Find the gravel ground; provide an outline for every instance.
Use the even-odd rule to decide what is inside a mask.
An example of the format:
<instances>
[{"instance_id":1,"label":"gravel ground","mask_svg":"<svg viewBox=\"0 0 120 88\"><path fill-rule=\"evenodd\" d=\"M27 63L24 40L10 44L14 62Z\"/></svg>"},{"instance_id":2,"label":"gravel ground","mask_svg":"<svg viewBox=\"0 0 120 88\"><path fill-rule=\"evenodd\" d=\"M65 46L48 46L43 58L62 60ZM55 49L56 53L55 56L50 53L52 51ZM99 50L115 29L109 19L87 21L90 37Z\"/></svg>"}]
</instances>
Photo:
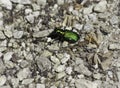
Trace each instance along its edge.
<instances>
[{"instance_id":1,"label":"gravel ground","mask_svg":"<svg viewBox=\"0 0 120 88\"><path fill-rule=\"evenodd\" d=\"M0 88L120 88L120 20L119 22L120 16L120 4L119 0L0 0ZM66 41L62 42L47 37L56 27L60 27L62 29L72 30L78 33L80 37L79 41L73 44Z\"/></svg>"}]
</instances>

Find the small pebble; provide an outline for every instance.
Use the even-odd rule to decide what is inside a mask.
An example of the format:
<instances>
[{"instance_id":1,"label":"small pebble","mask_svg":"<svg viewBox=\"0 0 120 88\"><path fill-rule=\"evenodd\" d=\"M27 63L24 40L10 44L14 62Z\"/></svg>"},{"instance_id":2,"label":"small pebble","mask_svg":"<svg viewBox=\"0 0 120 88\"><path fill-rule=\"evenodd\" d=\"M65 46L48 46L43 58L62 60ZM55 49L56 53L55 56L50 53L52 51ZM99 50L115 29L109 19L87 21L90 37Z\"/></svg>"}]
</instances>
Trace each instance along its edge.
<instances>
[{"instance_id":1,"label":"small pebble","mask_svg":"<svg viewBox=\"0 0 120 88\"><path fill-rule=\"evenodd\" d=\"M57 72L61 72L65 70L65 65L60 65L54 70Z\"/></svg>"},{"instance_id":2,"label":"small pebble","mask_svg":"<svg viewBox=\"0 0 120 88\"><path fill-rule=\"evenodd\" d=\"M110 44L109 47L110 50L120 50L120 44Z\"/></svg>"},{"instance_id":3,"label":"small pebble","mask_svg":"<svg viewBox=\"0 0 120 88\"><path fill-rule=\"evenodd\" d=\"M36 88L45 88L45 84L36 84Z\"/></svg>"},{"instance_id":4,"label":"small pebble","mask_svg":"<svg viewBox=\"0 0 120 88\"><path fill-rule=\"evenodd\" d=\"M6 82L7 80L5 75L1 75L3 76L0 76L0 86L3 86Z\"/></svg>"},{"instance_id":5,"label":"small pebble","mask_svg":"<svg viewBox=\"0 0 120 88\"><path fill-rule=\"evenodd\" d=\"M2 31L0 31L0 39L5 39L6 38Z\"/></svg>"},{"instance_id":6,"label":"small pebble","mask_svg":"<svg viewBox=\"0 0 120 88\"><path fill-rule=\"evenodd\" d=\"M65 72L61 72L56 75L56 79L58 80L64 77L66 74Z\"/></svg>"},{"instance_id":7,"label":"small pebble","mask_svg":"<svg viewBox=\"0 0 120 88\"><path fill-rule=\"evenodd\" d=\"M57 0L57 4L60 5L64 4L64 0Z\"/></svg>"},{"instance_id":8,"label":"small pebble","mask_svg":"<svg viewBox=\"0 0 120 88\"><path fill-rule=\"evenodd\" d=\"M20 81L28 77L28 75L29 77L31 73L29 68L23 68L25 69L21 69L17 74L17 76Z\"/></svg>"},{"instance_id":9,"label":"small pebble","mask_svg":"<svg viewBox=\"0 0 120 88\"><path fill-rule=\"evenodd\" d=\"M10 0L0 0L0 5L4 7L9 10L12 10L12 4Z\"/></svg>"},{"instance_id":10,"label":"small pebble","mask_svg":"<svg viewBox=\"0 0 120 88\"><path fill-rule=\"evenodd\" d=\"M50 60L56 64L60 64L60 62L58 58L54 56L52 56L51 55Z\"/></svg>"},{"instance_id":11,"label":"small pebble","mask_svg":"<svg viewBox=\"0 0 120 88\"><path fill-rule=\"evenodd\" d=\"M13 57L11 56L15 53L11 52L8 52L4 54L3 59L3 60L8 61Z\"/></svg>"},{"instance_id":12,"label":"small pebble","mask_svg":"<svg viewBox=\"0 0 120 88\"><path fill-rule=\"evenodd\" d=\"M31 1L29 0L11 0L12 2L22 4L31 4Z\"/></svg>"},{"instance_id":13,"label":"small pebble","mask_svg":"<svg viewBox=\"0 0 120 88\"><path fill-rule=\"evenodd\" d=\"M107 1L106 0L102 0L94 7L94 11L99 12L105 12L107 8L106 4L107 6Z\"/></svg>"},{"instance_id":14,"label":"small pebble","mask_svg":"<svg viewBox=\"0 0 120 88\"><path fill-rule=\"evenodd\" d=\"M70 55L66 53L65 53L63 58L61 60L62 65L63 64L67 62L70 58Z\"/></svg>"},{"instance_id":15,"label":"small pebble","mask_svg":"<svg viewBox=\"0 0 120 88\"><path fill-rule=\"evenodd\" d=\"M70 75L72 72L72 67L67 67L66 69L66 73Z\"/></svg>"},{"instance_id":16,"label":"small pebble","mask_svg":"<svg viewBox=\"0 0 120 88\"><path fill-rule=\"evenodd\" d=\"M22 38L23 35L23 31L19 31L15 30L13 33L14 38L18 39Z\"/></svg>"},{"instance_id":17,"label":"small pebble","mask_svg":"<svg viewBox=\"0 0 120 88\"><path fill-rule=\"evenodd\" d=\"M37 4L40 5L41 5L45 6L47 1L48 0L37 0Z\"/></svg>"},{"instance_id":18,"label":"small pebble","mask_svg":"<svg viewBox=\"0 0 120 88\"><path fill-rule=\"evenodd\" d=\"M34 80L35 79L32 78L28 79L24 79L22 82L23 85L27 85L32 83Z\"/></svg>"}]
</instances>

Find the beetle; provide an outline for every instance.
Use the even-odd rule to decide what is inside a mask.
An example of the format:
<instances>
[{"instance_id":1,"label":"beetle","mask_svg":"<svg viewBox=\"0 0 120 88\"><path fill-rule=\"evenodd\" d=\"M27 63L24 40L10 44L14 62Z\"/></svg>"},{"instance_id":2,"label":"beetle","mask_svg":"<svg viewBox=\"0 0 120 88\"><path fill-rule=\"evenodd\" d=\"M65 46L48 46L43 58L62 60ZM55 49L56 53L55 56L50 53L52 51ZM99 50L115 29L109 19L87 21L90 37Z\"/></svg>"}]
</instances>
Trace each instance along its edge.
<instances>
[{"instance_id":1,"label":"beetle","mask_svg":"<svg viewBox=\"0 0 120 88\"><path fill-rule=\"evenodd\" d=\"M59 28L55 28L53 32L48 35L49 38L50 36L50 38L58 40L64 42L62 41L66 41L70 43L74 43L78 41L80 37L79 36L77 33L71 30L67 30L67 29L64 30Z\"/></svg>"}]
</instances>

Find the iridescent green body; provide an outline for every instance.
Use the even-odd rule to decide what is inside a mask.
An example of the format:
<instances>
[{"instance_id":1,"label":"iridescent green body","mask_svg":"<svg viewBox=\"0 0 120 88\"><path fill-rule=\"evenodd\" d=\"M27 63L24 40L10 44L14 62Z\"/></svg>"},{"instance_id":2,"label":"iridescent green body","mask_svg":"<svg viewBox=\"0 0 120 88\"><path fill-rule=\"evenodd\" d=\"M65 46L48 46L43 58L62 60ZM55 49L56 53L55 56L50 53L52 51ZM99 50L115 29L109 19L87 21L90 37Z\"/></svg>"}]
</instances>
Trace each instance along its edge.
<instances>
[{"instance_id":1,"label":"iridescent green body","mask_svg":"<svg viewBox=\"0 0 120 88\"><path fill-rule=\"evenodd\" d=\"M48 36L54 39L57 39L61 41L68 41L70 43L74 43L78 41L79 39L79 35L77 33L70 30L64 30L60 29L56 29Z\"/></svg>"}]
</instances>

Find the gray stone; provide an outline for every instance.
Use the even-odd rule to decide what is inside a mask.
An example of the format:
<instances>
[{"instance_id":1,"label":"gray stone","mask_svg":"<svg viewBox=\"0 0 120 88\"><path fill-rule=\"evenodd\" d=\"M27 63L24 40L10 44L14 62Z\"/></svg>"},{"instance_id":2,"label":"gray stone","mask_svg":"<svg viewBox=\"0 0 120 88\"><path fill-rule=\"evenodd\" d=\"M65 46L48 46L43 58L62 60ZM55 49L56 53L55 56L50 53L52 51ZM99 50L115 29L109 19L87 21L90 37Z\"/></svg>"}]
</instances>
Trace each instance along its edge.
<instances>
[{"instance_id":1,"label":"gray stone","mask_svg":"<svg viewBox=\"0 0 120 88\"><path fill-rule=\"evenodd\" d=\"M60 5L64 4L64 0L57 0L57 4Z\"/></svg>"},{"instance_id":2,"label":"gray stone","mask_svg":"<svg viewBox=\"0 0 120 88\"><path fill-rule=\"evenodd\" d=\"M9 41L5 40L1 42L0 46L2 46L6 47L7 46L7 42Z\"/></svg>"},{"instance_id":3,"label":"gray stone","mask_svg":"<svg viewBox=\"0 0 120 88\"><path fill-rule=\"evenodd\" d=\"M92 13L93 7L94 6L89 6L91 7L87 7L83 9L83 14L86 15Z\"/></svg>"},{"instance_id":4,"label":"gray stone","mask_svg":"<svg viewBox=\"0 0 120 88\"><path fill-rule=\"evenodd\" d=\"M45 84L36 84L36 88L45 88Z\"/></svg>"},{"instance_id":5,"label":"gray stone","mask_svg":"<svg viewBox=\"0 0 120 88\"><path fill-rule=\"evenodd\" d=\"M31 1L29 0L11 0L12 2L22 4L31 4Z\"/></svg>"},{"instance_id":6,"label":"gray stone","mask_svg":"<svg viewBox=\"0 0 120 88\"><path fill-rule=\"evenodd\" d=\"M33 78L28 78L30 79L24 79L22 82L23 85L27 85L32 83L34 80Z\"/></svg>"},{"instance_id":7,"label":"gray stone","mask_svg":"<svg viewBox=\"0 0 120 88\"><path fill-rule=\"evenodd\" d=\"M54 56L51 56L50 59L53 63L58 64L60 64L60 62L58 58Z\"/></svg>"},{"instance_id":8,"label":"gray stone","mask_svg":"<svg viewBox=\"0 0 120 88\"><path fill-rule=\"evenodd\" d=\"M4 85L6 86L1 86L0 88L12 88L8 85Z\"/></svg>"},{"instance_id":9,"label":"gray stone","mask_svg":"<svg viewBox=\"0 0 120 88\"><path fill-rule=\"evenodd\" d=\"M49 30L37 31L33 33L33 37L39 38L40 37L45 37L49 35L53 30L54 29L51 29Z\"/></svg>"},{"instance_id":10,"label":"gray stone","mask_svg":"<svg viewBox=\"0 0 120 88\"><path fill-rule=\"evenodd\" d=\"M88 80L82 79L77 79L75 82L75 84L76 88L98 88L98 87L97 83L92 82Z\"/></svg>"},{"instance_id":11,"label":"gray stone","mask_svg":"<svg viewBox=\"0 0 120 88\"><path fill-rule=\"evenodd\" d=\"M55 44L49 45L47 46L49 50L59 50L59 47L57 43Z\"/></svg>"},{"instance_id":12,"label":"gray stone","mask_svg":"<svg viewBox=\"0 0 120 88\"><path fill-rule=\"evenodd\" d=\"M4 19L3 18L3 14L4 13L0 12L0 20Z\"/></svg>"},{"instance_id":13,"label":"gray stone","mask_svg":"<svg viewBox=\"0 0 120 88\"><path fill-rule=\"evenodd\" d=\"M102 0L94 7L94 11L99 12L105 12L107 8L106 4L107 6L107 1L106 0Z\"/></svg>"},{"instance_id":14,"label":"gray stone","mask_svg":"<svg viewBox=\"0 0 120 88\"><path fill-rule=\"evenodd\" d=\"M63 58L61 60L62 65L63 64L67 62L70 58L70 55L66 53L65 53Z\"/></svg>"},{"instance_id":15,"label":"gray stone","mask_svg":"<svg viewBox=\"0 0 120 88\"><path fill-rule=\"evenodd\" d=\"M6 38L2 31L0 31L0 39L5 39Z\"/></svg>"},{"instance_id":16,"label":"gray stone","mask_svg":"<svg viewBox=\"0 0 120 88\"><path fill-rule=\"evenodd\" d=\"M93 77L96 79L101 79L102 75L99 73L95 74L93 74Z\"/></svg>"},{"instance_id":17,"label":"gray stone","mask_svg":"<svg viewBox=\"0 0 120 88\"><path fill-rule=\"evenodd\" d=\"M31 83L30 85L29 83L29 88L36 88L36 87L35 83Z\"/></svg>"},{"instance_id":18,"label":"gray stone","mask_svg":"<svg viewBox=\"0 0 120 88\"><path fill-rule=\"evenodd\" d=\"M65 70L65 65L60 65L56 67L55 70L57 72L61 72Z\"/></svg>"},{"instance_id":19,"label":"gray stone","mask_svg":"<svg viewBox=\"0 0 120 88\"><path fill-rule=\"evenodd\" d=\"M109 47L110 50L120 50L120 44L110 44Z\"/></svg>"},{"instance_id":20,"label":"gray stone","mask_svg":"<svg viewBox=\"0 0 120 88\"><path fill-rule=\"evenodd\" d=\"M25 15L28 15L28 17L30 13L31 14L33 12L32 9L28 8L29 9L25 9Z\"/></svg>"},{"instance_id":21,"label":"gray stone","mask_svg":"<svg viewBox=\"0 0 120 88\"><path fill-rule=\"evenodd\" d=\"M81 30L82 30L83 26L82 24L76 23L73 25L76 29Z\"/></svg>"},{"instance_id":22,"label":"gray stone","mask_svg":"<svg viewBox=\"0 0 120 88\"><path fill-rule=\"evenodd\" d=\"M11 82L13 87L16 88L19 86L19 79L17 78L11 78Z\"/></svg>"},{"instance_id":23,"label":"gray stone","mask_svg":"<svg viewBox=\"0 0 120 88\"><path fill-rule=\"evenodd\" d=\"M0 4L1 6L7 8L5 9L11 10L12 8L12 4L10 0L0 0Z\"/></svg>"},{"instance_id":24,"label":"gray stone","mask_svg":"<svg viewBox=\"0 0 120 88\"><path fill-rule=\"evenodd\" d=\"M17 76L20 81L30 76L31 74L30 69L28 68L23 68L25 69L21 69L17 74Z\"/></svg>"},{"instance_id":25,"label":"gray stone","mask_svg":"<svg viewBox=\"0 0 120 88\"><path fill-rule=\"evenodd\" d=\"M11 56L15 53L11 52L8 52L4 54L3 59L4 61L8 61L13 57Z\"/></svg>"},{"instance_id":26,"label":"gray stone","mask_svg":"<svg viewBox=\"0 0 120 88\"><path fill-rule=\"evenodd\" d=\"M14 38L18 39L22 38L23 34L23 31L20 31L14 30L13 34Z\"/></svg>"},{"instance_id":27,"label":"gray stone","mask_svg":"<svg viewBox=\"0 0 120 88\"><path fill-rule=\"evenodd\" d=\"M93 24L92 24L89 22L88 22L84 25L83 29L88 32L90 32L93 28Z\"/></svg>"},{"instance_id":28,"label":"gray stone","mask_svg":"<svg viewBox=\"0 0 120 88\"><path fill-rule=\"evenodd\" d=\"M67 67L65 71L66 73L70 75L71 74L73 70L72 71L72 67Z\"/></svg>"},{"instance_id":29,"label":"gray stone","mask_svg":"<svg viewBox=\"0 0 120 88\"><path fill-rule=\"evenodd\" d=\"M64 71L62 72L61 72L56 75L56 79L58 80L64 77L65 75L66 77L66 73Z\"/></svg>"},{"instance_id":30,"label":"gray stone","mask_svg":"<svg viewBox=\"0 0 120 88\"><path fill-rule=\"evenodd\" d=\"M117 24L118 24L119 20L118 16L112 15L112 18L111 16L110 22L112 25Z\"/></svg>"},{"instance_id":31,"label":"gray stone","mask_svg":"<svg viewBox=\"0 0 120 88\"><path fill-rule=\"evenodd\" d=\"M52 53L50 51L46 50L44 50L41 55L41 57L48 57L52 55Z\"/></svg>"},{"instance_id":32,"label":"gray stone","mask_svg":"<svg viewBox=\"0 0 120 88\"><path fill-rule=\"evenodd\" d=\"M46 5L47 0L37 0L37 4L40 5L44 5L42 6Z\"/></svg>"},{"instance_id":33,"label":"gray stone","mask_svg":"<svg viewBox=\"0 0 120 88\"><path fill-rule=\"evenodd\" d=\"M1 75L3 76L0 76L0 86L3 86L6 82L7 80L5 75Z\"/></svg>"},{"instance_id":34,"label":"gray stone","mask_svg":"<svg viewBox=\"0 0 120 88\"><path fill-rule=\"evenodd\" d=\"M11 29L7 29L5 30L4 31L5 35L9 38L11 38L13 35Z\"/></svg>"},{"instance_id":35,"label":"gray stone","mask_svg":"<svg viewBox=\"0 0 120 88\"><path fill-rule=\"evenodd\" d=\"M21 62L20 60L20 65L23 69L24 68L29 65L29 62L25 61L27 60L22 60Z\"/></svg>"},{"instance_id":36,"label":"gray stone","mask_svg":"<svg viewBox=\"0 0 120 88\"><path fill-rule=\"evenodd\" d=\"M25 17L29 23L34 23L34 15L32 14L30 14L26 16Z\"/></svg>"},{"instance_id":37,"label":"gray stone","mask_svg":"<svg viewBox=\"0 0 120 88\"><path fill-rule=\"evenodd\" d=\"M49 59L45 57L38 57L40 56L36 57L37 64L40 70L41 68L41 71L45 71L48 70L48 72L51 68L51 63Z\"/></svg>"},{"instance_id":38,"label":"gray stone","mask_svg":"<svg viewBox=\"0 0 120 88\"><path fill-rule=\"evenodd\" d=\"M34 3L32 5L34 11L40 10L40 5L38 5Z\"/></svg>"},{"instance_id":39,"label":"gray stone","mask_svg":"<svg viewBox=\"0 0 120 88\"><path fill-rule=\"evenodd\" d=\"M76 64L74 68L74 72L75 71L82 74L89 76L93 73L89 71L89 70L84 64L83 60L80 59L82 58L76 58L76 63L75 61Z\"/></svg>"},{"instance_id":40,"label":"gray stone","mask_svg":"<svg viewBox=\"0 0 120 88\"><path fill-rule=\"evenodd\" d=\"M0 20L0 26L3 27L3 22L4 24L3 20Z\"/></svg>"},{"instance_id":41,"label":"gray stone","mask_svg":"<svg viewBox=\"0 0 120 88\"><path fill-rule=\"evenodd\" d=\"M0 46L0 52L2 52L6 50L7 48L8 47Z\"/></svg>"}]
</instances>

